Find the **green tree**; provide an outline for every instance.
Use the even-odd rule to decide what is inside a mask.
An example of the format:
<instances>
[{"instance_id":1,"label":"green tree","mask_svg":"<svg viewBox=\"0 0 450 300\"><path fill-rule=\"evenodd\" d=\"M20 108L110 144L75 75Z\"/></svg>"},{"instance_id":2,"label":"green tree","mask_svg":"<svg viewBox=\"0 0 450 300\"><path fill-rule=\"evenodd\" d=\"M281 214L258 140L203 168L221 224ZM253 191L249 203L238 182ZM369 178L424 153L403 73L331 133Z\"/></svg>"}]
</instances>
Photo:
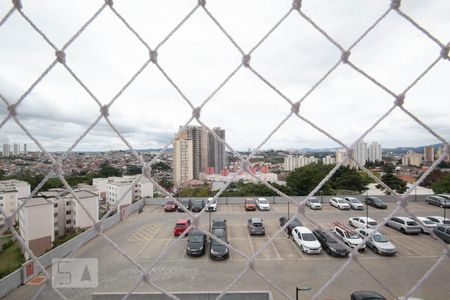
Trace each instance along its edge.
<instances>
[{"instance_id":1,"label":"green tree","mask_svg":"<svg viewBox=\"0 0 450 300\"><path fill-rule=\"evenodd\" d=\"M121 170L113 167L107 163L103 163L100 168L99 172L99 176L104 178L109 177L118 176L122 176L122 174Z\"/></svg>"},{"instance_id":2,"label":"green tree","mask_svg":"<svg viewBox=\"0 0 450 300\"><path fill-rule=\"evenodd\" d=\"M142 168L136 165L130 165L128 166L127 167L126 174L128 175L132 175L141 174L142 172Z\"/></svg>"},{"instance_id":3,"label":"green tree","mask_svg":"<svg viewBox=\"0 0 450 300\"><path fill-rule=\"evenodd\" d=\"M438 180L431 185L431 187L434 193L440 194L443 193L450 193L450 173L447 173L444 175Z\"/></svg>"},{"instance_id":4,"label":"green tree","mask_svg":"<svg viewBox=\"0 0 450 300\"><path fill-rule=\"evenodd\" d=\"M431 188L434 183L440 180L441 180L444 175L444 173L439 169L435 169L419 184L424 187Z\"/></svg>"},{"instance_id":5,"label":"green tree","mask_svg":"<svg viewBox=\"0 0 450 300\"><path fill-rule=\"evenodd\" d=\"M404 193L406 190L406 182L396 176L392 173L385 173L381 178L382 181L388 186L392 189L399 193Z\"/></svg>"},{"instance_id":6,"label":"green tree","mask_svg":"<svg viewBox=\"0 0 450 300\"><path fill-rule=\"evenodd\" d=\"M290 173L287 178L287 185L294 195L303 196L309 194L332 169L333 165L312 164L299 168ZM324 184L320 190L321 193L326 194L331 194L332 190L331 189L330 180Z\"/></svg>"}]
</instances>

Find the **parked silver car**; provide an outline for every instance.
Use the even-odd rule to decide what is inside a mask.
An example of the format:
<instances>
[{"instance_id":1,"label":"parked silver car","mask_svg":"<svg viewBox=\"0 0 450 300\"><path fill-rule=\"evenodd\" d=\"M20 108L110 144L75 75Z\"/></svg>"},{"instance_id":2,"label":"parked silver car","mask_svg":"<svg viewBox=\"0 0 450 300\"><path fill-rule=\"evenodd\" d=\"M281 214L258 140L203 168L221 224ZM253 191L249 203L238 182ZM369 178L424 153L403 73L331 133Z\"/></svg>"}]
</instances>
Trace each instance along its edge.
<instances>
[{"instance_id":1,"label":"parked silver car","mask_svg":"<svg viewBox=\"0 0 450 300\"><path fill-rule=\"evenodd\" d=\"M387 255L392 255L396 254L396 247L391 243L387 237L382 234L378 232L375 232L373 236L367 241L366 245L373 250L376 254ZM363 239L369 235L375 230L372 229L360 228L355 230L357 231L357 232L361 237Z\"/></svg>"},{"instance_id":2,"label":"parked silver car","mask_svg":"<svg viewBox=\"0 0 450 300\"><path fill-rule=\"evenodd\" d=\"M387 220L386 226L388 226L398 230L405 234L408 233L419 233L421 232L421 228L417 222L412 219L408 217L397 216L393 216L388 222Z\"/></svg>"},{"instance_id":3,"label":"parked silver car","mask_svg":"<svg viewBox=\"0 0 450 300\"><path fill-rule=\"evenodd\" d=\"M345 197L344 200L346 202L350 205L351 209L358 210L363 210L364 206L362 202L358 199L354 197Z\"/></svg>"}]
</instances>

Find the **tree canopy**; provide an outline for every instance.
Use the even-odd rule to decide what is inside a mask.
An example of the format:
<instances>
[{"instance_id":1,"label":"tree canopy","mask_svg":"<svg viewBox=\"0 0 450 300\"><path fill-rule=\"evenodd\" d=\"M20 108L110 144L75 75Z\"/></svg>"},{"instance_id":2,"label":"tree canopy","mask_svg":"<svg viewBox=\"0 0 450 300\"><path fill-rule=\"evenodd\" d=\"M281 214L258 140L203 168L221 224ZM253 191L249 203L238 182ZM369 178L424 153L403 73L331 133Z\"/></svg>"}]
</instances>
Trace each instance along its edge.
<instances>
[{"instance_id":1,"label":"tree canopy","mask_svg":"<svg viewBox=\"0 0 450 300\"><path fill-rule=\"evenodd\" d=\"M431 185L433 192L439 194L446 193L450 193L450 173L447 173L444 175L439 179Z\"/></svg>"}]
</instances>

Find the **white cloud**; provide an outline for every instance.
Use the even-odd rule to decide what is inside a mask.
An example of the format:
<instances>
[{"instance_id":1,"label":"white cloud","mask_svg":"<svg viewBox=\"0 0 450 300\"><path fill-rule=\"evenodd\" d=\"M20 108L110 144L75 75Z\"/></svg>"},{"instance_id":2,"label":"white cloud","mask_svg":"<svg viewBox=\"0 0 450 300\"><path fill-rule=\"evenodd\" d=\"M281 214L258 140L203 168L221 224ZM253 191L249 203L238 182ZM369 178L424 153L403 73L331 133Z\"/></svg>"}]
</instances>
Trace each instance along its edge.
<instances>
[{"instance_id":1,"label":"white cloud","mask_svg":"<svg viewBox=\"0 0 450 300\"><path fill-rule=\"evenodd\" d=\"M202 10L198 9L193 15L158 51L158 62L195 106L200 105L241 61L240 53ZM149 57L147 50L107 6L100 15L66 50L67 63L102 104L108 103ZM251 66L293 101L300 99L340 57L340 51L294 11L252 55ZM150 64L115 102L109 111L111 120L135 148L154 148L164 146L191 116L191 108L154 65ZM99 116L99 106L61 65L56 65L22 102L18 109L19 117L34 135L50 150L65 150ZM392 106L394 99L381 89L346 65L340 65L302 104L300 113L349 145ZM242 68L210 101L202 111L201 119L210 127L221 126L227 130L227 140L236 149L254 148L273 130L290 111L288 103L247 69ZM391 13L352 50L350 60L398 94L403 91L440 53L439 47L395 12ZM54 52L16 11L0 28L0 92L11 104L21 96L54 59ZM290 8L291 1L208 1L207 7L245 52L249 51ZM389 2L328 1L303 1L302 10L344 47L349 47L389 6ZM198 1L138 1L131 3L116 1L115 8L151 47L155 47L194 7ZM24 2L24 11L57 47L61 47L103 3L94 1L47 1ZM450 72L449 62L442 60L406 95L405 106L447 140L450 134L448 123L448 80ZM377 140L384 146L412 146L435 143L436 139L396 108L396 112L366 137L368 141ZM297 118L291 117L264 147L270 148L335 147L336 143ZM445 1L409 1L402 4L402 9L446 44L450 8ZM121 149L126 147L102 120L75 149L98 150ZM0 131L2 141L32 143L11 119ZM0 14L4 15L11 5L9 1L1 1ZM0 109L0 118L7 116L4 104Z\"/></svg>"}]
</instances>

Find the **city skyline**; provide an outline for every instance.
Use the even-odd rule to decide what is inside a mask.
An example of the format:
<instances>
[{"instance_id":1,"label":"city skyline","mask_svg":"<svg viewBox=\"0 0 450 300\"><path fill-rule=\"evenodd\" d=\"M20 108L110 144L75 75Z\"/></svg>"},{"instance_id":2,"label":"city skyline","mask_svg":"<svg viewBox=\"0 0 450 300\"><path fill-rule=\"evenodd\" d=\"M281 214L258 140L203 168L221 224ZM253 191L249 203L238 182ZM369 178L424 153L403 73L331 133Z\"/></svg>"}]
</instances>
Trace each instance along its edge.
<instances>
[{"instance_id":1,"label":"city skyline","mask_svg":"<svg viewBox=\"0 0 450 300\"><path fill-rule=\"evenodd\" d=\"M242 60L241 55L203 12L198 12L158 51L158 61L194 106L200 105ZM251 66L289 98L297 102L339 59L342 53L302 19L292 13L252 55ZM23 100L18 109L18 118L48 151L65 151L91 125L99 114L99 107L63 67L57 65ZM170 143L181 124L191 117L192 109L155 67L151 64L112 105L109 112L111 121L135 149L160 148ZM103 14L66 50L67 63L103 104L108 103L148 57L147 51L127 29L111 15ZM342 64L303 101L299 113L349 146L392 106L394 99L364 77ZM212 125L227 128L227 141L236 151L256 147L291 111L291 105L247 69L241 69L201 110L201 121L212 129ZM352 51L350 60L394 91L400 93L433 61L440 51L429 39L400 19L389 16ZM10 104L19 99L54 58L54 52L33 29L20 18L12 16L0 34L0 42L5 46L0 49L0 92ZM247 51L255 45L290 6L291 2L244 3L231 3L208 3L208 8L215 13L231 36ZM385 9L384 3L375 3L369 11L363 3L348 4L331 2L327 5L312 1L301 7L344 47L350 46ZM450 136L450 130L445 112L447 87L448 70L442 60L406 94L404 106L445 139ZM72 4L70 14L63 3L51 4L55 12L51 14L36 3L27 4L26 9L31 11L33 19L41 27L58 48L67 41L77 28L97 7L96 3L81 2ZM156 9L147 3L132 7L116 3L115 7L128 18L134 19L136 30L152 45L156 45L176 24L162 12L171 12L176 20L192 9L191 3L178 4L175 10L170 3L163 3ZM438 140L399 109L395 110L366 137L371 140L377 140L387 147L435 144ZM340 147L335 142L297 118L291 117L261 149L315 147L313 148ZM420 18L422 24L441 40L446 40L450 21L438 1L426 3L408 2L402 3L402 9ZM101 120L75 149L97 151L127 149L125 145L105 121ZM31 152L38 148L12 120L8 120L0 131L0 144L12 141L29 144ZM138 12L146 7L150 12L153 26L148 25ZM7 110L3 104L0 108L0 117L5 119ZM103 35L105 31L115 31L115 36ZM179 57L179 48L185 48L183 58ZM197 47L183 47L189 43Z\"/></svg>"}]
</instances>

